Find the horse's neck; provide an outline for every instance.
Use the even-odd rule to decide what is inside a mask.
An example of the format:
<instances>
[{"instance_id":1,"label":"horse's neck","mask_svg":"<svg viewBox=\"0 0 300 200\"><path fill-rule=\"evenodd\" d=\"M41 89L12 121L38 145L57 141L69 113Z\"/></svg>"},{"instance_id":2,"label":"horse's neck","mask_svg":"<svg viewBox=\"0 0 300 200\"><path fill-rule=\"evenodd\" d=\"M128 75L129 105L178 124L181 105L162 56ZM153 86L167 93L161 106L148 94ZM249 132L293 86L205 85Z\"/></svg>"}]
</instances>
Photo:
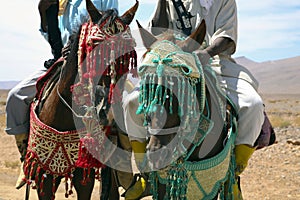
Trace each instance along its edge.
<instances>
[{"instance_id":1,"label":"horse's neck","mask_svg":"<svg viewBox=\"0 0 300 200\"><path fill-rule=\"evenodd\" d=\"M79 122L74 122L75 118L73 116L73 111L69 108L75 109L77 108L72 108L72 98L71 87L75 82L76 77L78 72L77 56L78 44L78 39L72 43L70 52L67 59L59 71L58 78L54 80L51 80L52 87L47 91L47 95L45 99L37 112L39 112L39 117L42 122L60 131L72 130L76 129L75 123L80 123L80 119Z\"/></svg>"},{"instance_id":2,"label":"horse's neck","mask_svg":"<svg viewBox=\"0 0 300 200\"><path fill-rule=\"evenodd\" d=\"M62 70L58 84L58 91L62 94L66 96L71 96L71 92L70 87L74 84L76 77L78 73L78 54L77 56L79 40L78 35L75 37L74 38L74 43L73 41L70 45L70 52L62 68Z\"/></svg>"}]
</instances>

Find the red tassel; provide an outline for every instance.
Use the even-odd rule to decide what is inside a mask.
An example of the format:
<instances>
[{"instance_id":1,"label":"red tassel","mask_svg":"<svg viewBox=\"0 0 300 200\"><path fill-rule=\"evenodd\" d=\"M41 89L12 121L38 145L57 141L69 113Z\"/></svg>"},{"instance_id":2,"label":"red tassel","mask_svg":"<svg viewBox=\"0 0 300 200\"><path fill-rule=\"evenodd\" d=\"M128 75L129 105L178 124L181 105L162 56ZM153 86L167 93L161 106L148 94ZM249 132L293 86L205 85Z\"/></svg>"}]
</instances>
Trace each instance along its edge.
<instances>
[{"instance_id":1,"label":"red tassel","mask_svg":"<svg viewBox=\"0 0 300 200\"><path fill-rule=\"evenodd\" d=\"M37 185L38 181L39 176L38 176L40 173L42 168L40 166L39 168L38 166L37 171L35 178L35 182ZM34 190L36 187L37 186L34 186Z\"/></svg>"},{"instance_id":2,"label":"red tassel","mask_svg":"<svg viewBox=\"0 0 300 200\"><path fill-rule=\"evenodd\" d=\"M98 144L95 140L94 138L89 135L88 135L83 138L80 139L79 149L78 158L75 165L78 167L85 168L101 167L102 165L100 161L95 158L92 154L92 152L95 156L96 151L94 150Z\"/></svg>"},{"instance_id":3,"label":"red tassel","mask_svg":"<svg viewBox=\"0 0 300 200\"><path fill-rule=\"evenodd\" d=\"M110 88L108 98L108 102L111 104L113 100L113 91L115 87L115 84L110 84Z\"/></svg>"},{"instance_id":4,"label":"red tassel","mask_svg":"<svg viewBox=\"0 0 300 200\"><path fill-rule=\"evenodd\" d=\"M99 167L97 170L96 168L95 175L95 179L99 181L101 181L100 171Z\"/></svg>"},{"instance_id":5,"label":"red tassel","mask_svg":"<svg viewBox=\"0 0 300 200\"><path fill-rule=\"evenodd\" d=\"M87 179L86 177L86 182L90 182L92 180L90 178L91 168L88 168L87 171L87 175L86 173Z\"/></svg>"},{"instance_id":6,"label":"red tassel","mask_svg":"<svg viewBox=\"0 0 300 200\"><path fill-rule=\"evenodd\" d=\"M73 193L72 189L73 187L73 176L75 175L71 174L70 175L70 189L68 193L70 195L74 194Z\"/></svg>"},{"instance_id":7,"label":"red tassel","mask_svg":"<svg viewBox=\"0 0 300 200\"><path fill-rule=\"evenodd\" d=\"M56 178L58 177L54 176L53 175L52 184L52 196L51 194L52 198L50 199L54 200L55 199L55 195L54 195L56 191L56 184L55 186Z\"/></svg>"},{"instance_id":8,"label":"red tassel","mask_svg":"<svg viewBox=\"0 0 300 200\"><path fill-rule=\"evenodd\" d=\"M82 185L86 185L87 181L86 180L86 169L83 169L83 177L81 183Z\"/></svg>"},{"instance_id":9,"label":"red tassel","mask_svg":"<svg viewBox=\"0 0 300 200\"><path fill-rule=\"evenodd\" d=\"M44 182L44 181L47 176L46 174L42 174L41 180L40 183L40 194L41 196L45 196L45 194L43 190Z\"/></svg>"},{"instance_id":10,"label":"red tassel","mask_svg":"<svg viewBox=\"0 0 300 200\"><path fill-rule=\"evenodd\" d=\"M68 189L69 191L68 184L68 177L66 174L65 179L65 198L68 198L69 194L68 196Z\"/></svg>"},{"instance_id":11,"label":"red tassel","mask_svg":"<svg viewBox=\"0 0 300 200\"><path fill-rule=\"evenodd\" d=\"M35 172L34 168L35 170L36 161L35 160L31 163L31 167L29 175L29 179L33 179L31 178L34 177L34 170Z\"/></svg>"}]
</instances>

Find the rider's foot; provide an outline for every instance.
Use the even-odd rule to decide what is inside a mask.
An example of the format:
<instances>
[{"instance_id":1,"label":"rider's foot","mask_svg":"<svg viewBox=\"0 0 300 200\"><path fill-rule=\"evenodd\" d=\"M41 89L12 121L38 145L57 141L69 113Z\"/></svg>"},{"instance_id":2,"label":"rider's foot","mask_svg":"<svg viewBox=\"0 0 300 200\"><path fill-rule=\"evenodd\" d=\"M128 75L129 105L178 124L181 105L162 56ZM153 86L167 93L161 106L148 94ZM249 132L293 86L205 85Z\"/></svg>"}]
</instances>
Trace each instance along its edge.
<instances>
[{"instance_id":1,"label":"rider's foot","mask_svg":"<svg viewBox=\"0 0 300 200\"><path fill-rule=\"evenodd\" d=\"M50 59L44 62L44 66L47 70L48 69L58 60L56 59L52 58L54 59Z\"/></svg>"},{"instance_id":2,"label":"rider's foot","mask_svg":"<svg viewBox=\"0 0 300 200\"><path fill-rule=\"evenodd\" d=\"M141 176L139 176L137 181L136 179L136 181L133 186L132 186L126 191L125 196L125 200L133 200L137 199L143 194L146 189L147 183L146 185L146 180Z\"/></svg>"},{"instance_id":3,"label":"rider's foot","mask_svg":"<svg viewBox=\"0 0 300 200\"><path fill-rule=\"evenodd\" d=\"M245 144L240 144L235 146L235 154L236 164L235 175L238 176L245 170L248 164L248 162L255 150L255 148Z\"/></svg>"},{"instance_id":4,"label":"rider's foot","mask_svg":"<svg viewBox=\"0 0 300 200\"><path fill-rule=\"evenodd\" d=\"M16 189L20 189L21 188L26 184L24 171L23 170L23 165L24 161L23 163L22 161L20 169L20 173L17 180L15 187Z\"/></svg>"}]
</instances>

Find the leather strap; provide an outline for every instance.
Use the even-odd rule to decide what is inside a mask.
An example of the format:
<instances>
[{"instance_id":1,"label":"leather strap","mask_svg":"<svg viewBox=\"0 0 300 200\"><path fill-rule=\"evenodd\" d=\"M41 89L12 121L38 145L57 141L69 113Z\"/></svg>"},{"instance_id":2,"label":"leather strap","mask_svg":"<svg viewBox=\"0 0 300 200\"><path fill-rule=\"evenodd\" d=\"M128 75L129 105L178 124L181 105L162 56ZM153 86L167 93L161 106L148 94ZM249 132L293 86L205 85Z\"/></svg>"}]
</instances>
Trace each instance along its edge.
<instances>
[{"instance_id":1,"label":"leather strap","mask_svg":"<svg viewBox=\"0 0 300 200\"><path fill-rule=\"evenodd\" d=\"M184 5L181 0L172 0L173 3L176 11L178 15L179 19L177 20L181 25L181 27L177 25L177 28L182 30L185 35L189 36L191 33L192 27L190 18L191 19L193 17L189 11L188 13Z\"/></svg>"}]
</instances>

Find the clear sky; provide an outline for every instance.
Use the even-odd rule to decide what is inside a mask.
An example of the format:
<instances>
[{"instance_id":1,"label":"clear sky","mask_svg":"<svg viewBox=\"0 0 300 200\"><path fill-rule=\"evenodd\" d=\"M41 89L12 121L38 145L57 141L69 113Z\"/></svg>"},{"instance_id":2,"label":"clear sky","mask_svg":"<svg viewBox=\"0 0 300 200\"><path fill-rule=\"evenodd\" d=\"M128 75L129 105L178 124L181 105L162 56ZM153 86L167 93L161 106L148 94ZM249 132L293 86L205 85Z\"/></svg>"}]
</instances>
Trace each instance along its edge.
<instances>
[{"instance_id":1,"label":"clear sky","mask_svg":"<svg viewBox=\"0 0 300 200\"><path fill-rule=\"evenodd\" d=\"M295 57L300 55L300 0L253 0L251 1L237 0L238 12L238 47L234 57L245 56L254 61L259 62ZM17 80L21 80L37 69L43 66L43 62L52 57L49 45L40 34L38 30L40 21L37 6L39 0L15 0L11 1L6 1L0 8L0 81ZM136 17L141 23L145 27L154 9L156 0L140 0L140 5ZM119 0L120 13L123 14L124 11L135 3L135 0ZM137 27L133 24L132 30Z\"/></svg>"}]
</instances>

